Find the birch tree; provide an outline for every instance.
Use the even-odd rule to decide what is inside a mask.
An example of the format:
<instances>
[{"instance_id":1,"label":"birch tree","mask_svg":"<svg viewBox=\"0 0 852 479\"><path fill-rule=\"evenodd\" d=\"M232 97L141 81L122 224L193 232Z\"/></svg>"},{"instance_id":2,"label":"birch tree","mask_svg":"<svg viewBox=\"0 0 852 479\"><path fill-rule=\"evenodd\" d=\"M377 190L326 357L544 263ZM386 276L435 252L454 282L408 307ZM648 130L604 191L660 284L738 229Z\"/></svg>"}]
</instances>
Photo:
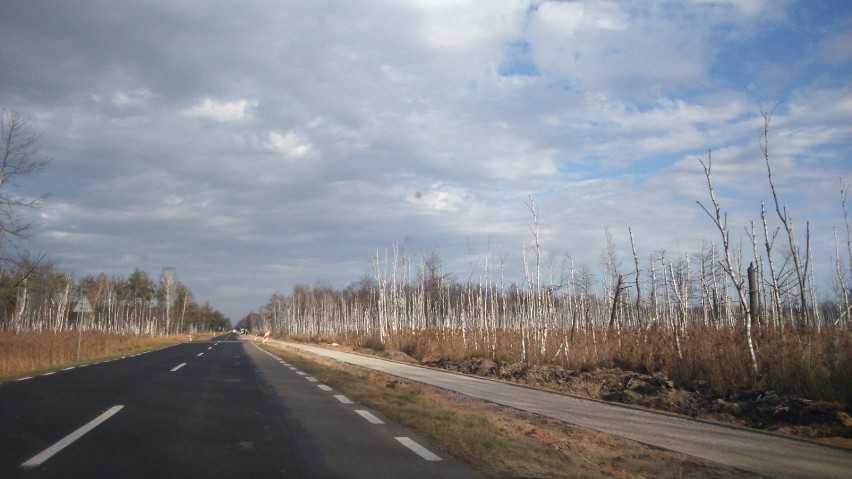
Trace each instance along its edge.
<instances>
[{"instance_id":1,"label":"birch tree","mask_svg":"<svg viewBox=\"0 0 852 479\"><path fill-rule=\"evenodd\" d=\"M806 323L808 316L808 273L810 254L810 241L809 226L806 226L806 242L804 259L797 241L793 226L793 217L786 205L782 207L779 201L772 175L769 151L769 126L774 109L769 112L761 112L764 119L764 127L761 137L761 147L767 170L767 176L777 214L787 235L790 254L792 258L799 292L798 296L800 311L800 316Z\"/></svg>"},{"instance_id":2,"label":"birch tree","mask_svg":"<svg viewBox=\"0 0 852 479\"><path fill-rule=\"evenodd\" d=\"M165 334L171 333L171 313L172 307L176 294L176 288L177 284L175 267L164 267L159 280L158 289L158 297L160 308L163 312L164 324L164 330Z\"/></svg>"},{"instance_id":3,"label":"birch tree","mask_svg":"<svg viewBox=\"0 0 852 479\"><path fill-rule=\"evenodd\" d=\"M753 314L749 306L750 303L746 297L744 279L740 271L734 268L731 251L729 230L727 226L727 215L723 215L719 204L716 198L712 180L712 156L708 153L707 163L699 159L704 171L713 210L709 210L698 200L699 205L713 221L721 236L724 256L720 264L732 282L739 296L741 308L744 312L746 332L749 356L753 371L757 374L758 366L754 348L751 328L752 324Z\"/></svg>"}]
</instances>

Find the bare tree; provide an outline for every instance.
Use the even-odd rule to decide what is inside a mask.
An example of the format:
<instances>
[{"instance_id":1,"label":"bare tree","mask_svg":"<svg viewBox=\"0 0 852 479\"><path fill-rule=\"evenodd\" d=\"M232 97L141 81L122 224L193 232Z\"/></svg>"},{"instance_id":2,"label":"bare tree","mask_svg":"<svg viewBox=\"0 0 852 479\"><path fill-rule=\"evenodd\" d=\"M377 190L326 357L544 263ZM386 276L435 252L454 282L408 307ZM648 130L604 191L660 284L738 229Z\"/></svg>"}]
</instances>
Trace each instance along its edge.
<instances>
[{"instance_id":1,"label":"bare tree","mask_svg":"<svg viewBox=\"0 0 852 479\"><path fill-rule=\"evenodd\" d=\"M850 314L852 314L852 288L849 288L845 282L846 274L845 266L841 256L838 241L837 231L835 227L834 234L836 265L836 279L838 290L838 294L841 301L842 311L835 324L845 322L847 326L850 324ZM852 275L852 230L850 230L849 211L847 206L848 190L848 185L842 178L840 181L840 190L841 204L843 212L846 231L847 256L849 271Z\"/></svg>"},{"instance_id":2,"label":"bare tree","mask_svg":"<svg viewBox=\"0 0 852 479\"><path fill-rule=\"evenodd\" d=\"M621 325L616 325L617 313L623 287L623 275L618 271L621 265L611 231L607 225L604 229L606 240L606 246L601 252L601 262L605 272L603 284L605 295L608 301L612 306L610 313L608 325L610 329L614 327L619 330Z\"/></svg>"},{"instance_id":3,"label":"bare tree","mask_svg":"<svg viewBox=\"0 0 852 479\"><path fill-rule=\"evenodd\" d=\"M641 314L641 300L640 277L640 270L639 261L636 249L632 228L628 226L628 229L635 266L635 274L636 302L636 306L637 314Z\"/></svg>"},{"instance_id":4,"label":"bare tree","mask_svg":"<svg viewBox=\"0 0 852 479\"><path fill-rule=\"evenodd\" d=\"M767 172L767 176L775 206L776 212L787 234L788 242L793 262L799 293L798 297L800 304L800 314L805 322L808 318L808 271L810 255L810 239L809 224L806 224L806 242L804 260L794 232L792 215L786 206L781 207L776 190L771 171L768 138L770 121L775 108L769 112L762 112L764 127L761 137L761 149L764 156Z\"/></svg>"},{"instance_id":5,"label":"bare tree","mask_svg":"<svg viewBox=\"0 0 852 479\"><path fill-rule=\"evenodd\" d=\"M0 115L0 139L2 151L0 161L0 252L4 252L4 261L10 261L9 255L5 252L9 246L9 240L27 237L32 224L22 219L19 215L20 209L36 207L43 198L32 198L20 197L10 190L17 178L28 176L41 170L48 164L47 160L36 158L37 150L36 146L40 137L33 129L30 120L17 111L1 110Z\"/></svg>"},{"instance_id":6,"label":"bare tree","mask_svg":"<svg viewBox=\"0 0 852 479\"><path fill-rule=\"evenodd\" d=\"M754 348L751 329L754 312L750 308L750 302L746 299L745 281L740 271L735 269L731 254L729 230L727 226L727 215L723 215L714 191L711 174L712 164L711 154L708 153L707 164L699 158L699 161L703 167L710 197L714 212L709 211L699 200L699 205L713 221L721 235L724 257L720 264L732 282L738 294L741 306L745 314L745 323L749 355L754 372L759 371Z\"/></svg>"}]
</instances>

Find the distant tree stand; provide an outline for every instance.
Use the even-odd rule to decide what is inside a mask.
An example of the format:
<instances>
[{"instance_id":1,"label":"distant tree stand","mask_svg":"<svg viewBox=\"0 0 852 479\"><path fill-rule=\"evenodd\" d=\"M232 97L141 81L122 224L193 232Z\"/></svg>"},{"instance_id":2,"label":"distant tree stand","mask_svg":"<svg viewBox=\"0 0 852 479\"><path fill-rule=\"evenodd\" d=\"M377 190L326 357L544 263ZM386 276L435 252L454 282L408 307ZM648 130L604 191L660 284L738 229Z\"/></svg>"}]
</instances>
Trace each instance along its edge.
<instances>
[{"instance_id":1,"label":"distant tree stand","mask_svg":"<svg viewBox=\"0 0 852 479\"><path fill-rule=\"evenodd\" d=\"M0 139L2 151L2 158L0 164L0 258L5 262L14 262L9 251L13 240L27 237L34 224L23 220L19 214L20 209L36 207L44 197L24 197L16 195L11 189L17 177L26 177L41 170L48 164L48 160L36 158L37 149L36 145L41 136L33 130L30 120L17 111L1 110L0 115Z\"/></svg>"}]
</instances>

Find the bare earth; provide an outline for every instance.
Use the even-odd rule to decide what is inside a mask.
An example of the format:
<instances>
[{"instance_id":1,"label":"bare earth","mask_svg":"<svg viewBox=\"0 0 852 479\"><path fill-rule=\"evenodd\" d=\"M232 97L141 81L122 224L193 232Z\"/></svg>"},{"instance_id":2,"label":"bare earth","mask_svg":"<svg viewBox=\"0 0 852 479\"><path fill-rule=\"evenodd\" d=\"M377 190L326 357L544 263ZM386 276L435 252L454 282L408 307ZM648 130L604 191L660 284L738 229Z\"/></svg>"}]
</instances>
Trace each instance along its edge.
<instances>
[{"instance_id":1,"label":"bare earth","mask_svg":"<svg viewBox=\"0 0 852 479\"><path fill-rule=\"evenodd\" d=\"M423 365L474 375L498 379L569 394L665 411L690 417L738 425L852 447L852 411L835 402L809 400L795 397L781 397L773 391L747 391L736 393L721 393L713 390L704 383L698 382L685 386L676 385L661 374L650 376L614 368L582 372L547 366L531 366L521 363L501 363L479 357L462 361L435 360ZM400 358L403 352L382 353Z\"/></svg>"}]
</instances>

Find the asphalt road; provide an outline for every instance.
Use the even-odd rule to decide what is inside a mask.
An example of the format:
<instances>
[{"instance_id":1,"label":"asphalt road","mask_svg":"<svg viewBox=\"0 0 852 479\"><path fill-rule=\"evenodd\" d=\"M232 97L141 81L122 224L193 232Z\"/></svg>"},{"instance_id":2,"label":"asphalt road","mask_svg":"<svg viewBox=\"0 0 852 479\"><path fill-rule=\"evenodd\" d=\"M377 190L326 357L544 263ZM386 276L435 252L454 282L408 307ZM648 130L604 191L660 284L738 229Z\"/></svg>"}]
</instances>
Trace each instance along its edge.
<instances>
[{"instance_id":1,"label":"asphalt road","mask_svg":"<svg viewBox=\"0 0 852 479\"><path fill-rule=\"evenodd\" d=\"M650 445L687 454L744 470L764 477L785 478L852 478L852 450L840 448L739 427L733 427L563 395L502 382L483 379L360 355L302 344L274 341L279 345L292 347L352 364L454 391L514 408L531 412L581 426L635 440Z\"/></svg>"},{"instance_id":2,"label":"asphalt road","mask_svg":"<svg viewBox=\"0 0 852 479\"><path fill-rule=\"evenodd\" d=\"M187 343L139 355L0 384L0 478L30 477L59 478L131 478L178 477L183 478L252 477L337 478L429 477L464 478L477 475L465 465L435 449L411 431L358 404L248 342L240 342L235 335L226 335L214 341Z\"/></svg>"}]
</instances>

